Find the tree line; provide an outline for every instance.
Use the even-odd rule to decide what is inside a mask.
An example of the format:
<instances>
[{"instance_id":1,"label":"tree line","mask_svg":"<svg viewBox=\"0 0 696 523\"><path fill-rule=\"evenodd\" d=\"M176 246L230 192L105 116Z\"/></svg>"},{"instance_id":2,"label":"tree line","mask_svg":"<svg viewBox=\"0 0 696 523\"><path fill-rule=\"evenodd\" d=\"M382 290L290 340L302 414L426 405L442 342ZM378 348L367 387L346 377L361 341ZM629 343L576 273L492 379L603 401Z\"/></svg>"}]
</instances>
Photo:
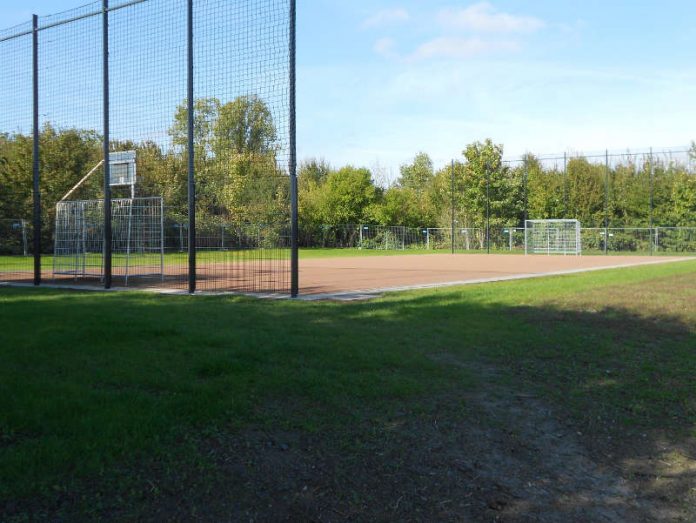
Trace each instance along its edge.
<instances>
[{"instance_id":1,"label":"tree line","mask_svg":"<svg viewBox=\"0 0 696 523\"><path fill-rule=\"evenodd\" d=\"M436 171L427 153L418 153L410 163L401 166L399 178L388 187L376 186L369 169L349 167L333 169L325 162L311 159L300 167L300 215L305 226L318 226L322 224L363 223L417 227L447 227L480 228L489 223L491 227L523 227L525 219L579 219L584 227L601 227L696 226L696 174L689 169L688 162L666 161L658 156L628 156L608 167L582 156L568 158L565 168L556 165L549 167L538 157L528 154L514 164L503 160L503 146L487 140L470 144L462 151L462 158ZM696 145L692 145L689 156L696 160Z\"/></svg>"},{"instance_id":2,"label":"tree line","mask_svg":"<svg viewBox=\"0 0 696 523\"><path fill-rule=\"evenodd\" d=\"M565 169L549 165L530 153L514 165L503 160L504 147L489 140L468 144L454 163L436 170L427 153L417 153L412 162L401 166L399 178L388 185L376 183L374 173L363 167L346 166L335 168L319 159L303 161L298 170L300 224L306 229L337 224L369 224L431 227L484 227L489 220L491 227L523 226L524 219L571 218L580 220L585 227L613 227L696 226L696 177L686 162L662 161L656 156L652 162L645 157L628 157L608 168L582 156L569 158ZM195 104L194 140L198 220L202 227L222 223L286 224L289 213L289 184L286 147L276 128L270 108L257 96L249 95L224 103L214 98L198 99ZM138 195L164 197L168 219L185 223L187 204L187 110L184 103L173 114L168 143L119 141L110 144L113 151L132 150L137 151ZM44 237L50 243L56 202L102 159L102 137L93 130L59 128L47 123L40 131L40 158L43 228ZM19 133L0 133L0 219L32 218L32 137ZM102 197L102 174L99 168L71 199L93 199ZM114 197L126 197L129 191L114 189ZM689 151L692 159L696 156L696 145Z\"/></svg>"}]
</instances>

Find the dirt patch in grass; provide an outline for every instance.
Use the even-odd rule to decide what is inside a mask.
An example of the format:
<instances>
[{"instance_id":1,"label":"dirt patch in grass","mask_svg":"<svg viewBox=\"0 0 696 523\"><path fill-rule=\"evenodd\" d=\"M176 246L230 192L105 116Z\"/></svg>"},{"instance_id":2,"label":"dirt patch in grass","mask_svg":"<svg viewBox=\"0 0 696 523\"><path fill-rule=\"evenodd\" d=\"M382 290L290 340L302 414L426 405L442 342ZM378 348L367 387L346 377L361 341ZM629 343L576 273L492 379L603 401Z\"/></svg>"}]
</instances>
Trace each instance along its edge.
<instances>
[{"instance_id":1,"label":"dirt patch in grass","mask_svg":"<svg viewBox=\"0 0 696 523\"><path fill-rule=\"evenodd\" d=\"M439 364L476 372L482 379L479 388L426 399L361 416L364 421L346 431L308 432L293 430L222 430L191 440L206 464L199 469L187 463L174 470L151 461L140 471L139 488L125 494L120 505L104 505L93 516L107 520L176 521L463 521L558 522L589 521L694 521L692 482L696 461L669 443L660 449L650 449L647 438L635 442L632 436L618 446L609 439L602 441L584 432L585 428L531 392L505 384L506 378L494 365L465 363L456 355L441 351L430 357ZM635 448L630 460L620 450L621 445ZM67 521L81 518L78 514L65 511Z\"/></svg>"},{"instance_id":2,"label":"dirt patch in grass","mask_svg":"<svg viewBox=\"0 0 696 523\"><path fill-rule=\"evenodd\" d=\"M52 507L42 504L39 511L4 512L9 520L85 521L89 520L122 521L460 521L561 522L584 521L694 521L696 462L687 449L679 448L665 440L659 448L651 446L650 439L631 436L619 445L599 441L535 395L492 383L493 377L486 388L453 397L433 398L387 416L377 414L363 425L344 432L267 431L263 430L225 431L195 439L196 452L206 463L146 461L136 470L122 470L118 475L138 478L124 490L107 482L82 492L64 492ZM629 459L621 449L632 445ZM494 374L495 370L487 367L483 372Z\"/></svg>"},{"instance_id":3,"label":"dirt patch in grass","mask_svg":"<svg viewBox=\"0 0 696 523\"><path fill-rule=\"evenodd\" d=\"M554 403L564 405L582 434L580 440L593 460L611 468L635 493L643 519L649 521L696 521L696 381L696 282L691 274L655 279L648 284L617 285L552 300L530 307L518 308L511 313L532 325L549 340L549 347L530 347L530 356L508 364L517 382L546 392L554 398ZM577 346L553 347L560 329L570 330L569 338L579 339Z\"/></svg>"},{"instance_id":4,"label":"dirt patch in grass","mask_svg":"<svg viewBox=\"0 0 696 523\"><path fill-rule=\"evenodd\" d=\"M656 448L653 439L632 433L626 440L598 439L536 395L503 384L497 369L489 365L472 367L447 352L432 355L438 363L465 367L481 376L486 386L454 396L432 398L386 417L376 416L369 424L341 434L273 433L254 431L202 440L202 449L214 459L216 473L230 494L205 502L211 521L226 516L231 520L376 521L527 521L550 522L589 521L693 521L696 517L694 492L696 463L686 447L677 447L664 438Z\"/></svg>"}]
</instances>

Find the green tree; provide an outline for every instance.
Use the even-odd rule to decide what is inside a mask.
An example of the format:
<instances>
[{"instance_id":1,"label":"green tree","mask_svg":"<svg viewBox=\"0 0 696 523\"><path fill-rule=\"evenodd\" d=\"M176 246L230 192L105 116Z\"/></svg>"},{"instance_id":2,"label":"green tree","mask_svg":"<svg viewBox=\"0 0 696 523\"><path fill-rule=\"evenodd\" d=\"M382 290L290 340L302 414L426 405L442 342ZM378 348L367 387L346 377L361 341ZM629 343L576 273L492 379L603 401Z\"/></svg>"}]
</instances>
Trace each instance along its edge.
<instances>
[{"instance_id":1,"label":"green tree","mask_svg":"<svg viewBox=\"0 0 696 523\"><path fill-rule=\"evenodd\" d=\"M372 180L371 172L365 168L357 168L350 166L346 166L337 171L331 172L327 177L326 181L321 187L321 193L318 199L317 217L323 224L355 224L369 221L369 210L378 198L378 192Z\"/></svg>"},{"instance_id":2,"label":"green tree","mask_svg":"<svg viewBox=\"0 0 696 523\"><path fill-rule=\"evenodd\" d=\"M247 157L251 155L258 156L274 155L278 149L277 134L271 111L265 102L259 97L255 95L241 96L230 102L221 106L213 127L213 142L212 149L215 157L222 158L238 155Z\"/></svg>"},{"instance_id":3,"label":"green tree","mask_svg":"<svg viewBox=\"0 0 696 523\"><path fill-rule=\"evenodd\" d=\"M434 171L432 161L426 153L420 152L415 157L411 164L402 165L400 169L400 177L398 181L398 186L415 191L418 196L423 195L428 189L431 184L434 177Z\"/></svg>"},{"instance_id":4,"label":"green tree","mask_svg":"<svg viewBox=\"0 0 696 523\"><path fill-rule=\"evenodd\" d=\"M186 161L181 155L163 151L158 144L149 141L144 143L131 145L123 144L121 151L131 149L136 151L138 179L137 194L147 196L162 196L169 214L179 221L186 221L188 195L187 180L188 176Z\"/></svg>"},{"instance_id":5,"label":"green tree","mask_svg":"<svg viewBox=\"0 0 696 523\"><path fill-rule=\"evenodd\" d=\"M323 159L311 159L301 163L298 170L298 182L300 187L311 184L322 185L331 171L330 165Z\"/></svg>"},{"instance_id":6,"label":"green tree","mask_svg":"<svg viewBox=\"0 0 696 523\"><path fill-rule=\"evenodd\" d=\"M2 134L0 138L0 219L27 219L31 216L32 182L32 142L29 136Z\"/></svg>"},{"instance_id":7,"label":"green tree","mask_svg":"<svg viewBox=\"0 0 696 523\"><path fill-rule=\"evenodd\" d=\"M421 211L419 197L417 193L414 189L406 187L391 187L385 191L384 195L381 201L375 205L372 212L373 218L378 224L389 226L392 225L399 225L409 227L420 227L427 223L423 221L423 215Z\"/></svg>"},{"instance_id":8,"label":"green tree","mask_svg":"<svg viewBox=\"0 0 696 523\"><path fill-rule=\"evenodd\" d=\"M433 200L435 188L435 175L432 161L428 155L422 152L417 154L411 164L402 165L400 169L401 175L397 182L398 187L412 191L415 197L415 204L414 215L409 216L410 223L415 223L419 226L432 226L436 224L437 218L437 213L433 206ZM418 217L414 216L418 213Z\"/></svg>"},{"instance_id":9,"label":"green tree","mask_svg":"<svg viewBox=\"0 0 696 523\"><path fill-rule=\"evenodd\" d=\"M332 170L328 163L323 160L312 159L302 163L298 170L298 184L299 218L300 222L306 230L321 225L323 217L320 211L321 207L322 192L322 188Z\"/></svg>"},{"instance_id":10,"label":"green tree","mask_svg":"<svg viewBox=\"0 0 696 523\"><path fill-rule=\"evenodd\" d=\"M219 100L215 98L201 98L194 101L194 157L200 160L208 158L213 152L214 134L213 130L218 119L221 105ZM188 106L185 101L176 108L173 125L169 130L169 134L175 147L185 151L188 143Z\"/></svg>"},{"instance_id":11,"label":"green tree","mask_svg":"<svg viewBox=\"0 0 696 523\"><path fill-rule=\"evenodd\" d=\"M583 157L573 157L568 161L567 170L567 179L568 203L566 217L579 220L585 226L603 226L605 199L605 169L603 165L593 164ZM553 195L547 195L547 198L551 199Z\"/></svg>"},{"instance_id":12,"label":"green tree","mask_svg":"<svg viewBox=\"0 0 696 523\"><path fill-rule=\"evenodd\" d=\"M451 224L453 211L456 225L462 227L472 227L467 206L466 195L464 189L467 175L465 163L457 161L452 165L446 165L435 173L431 188L428 195L429 204L432 215L432 220L438 227L449 228Z\"/></svg>"},{"instance_id":13,"label":"green tree","mask_svg":"<svg viewBox=\"0 0 696 523\"><path fill-rule=\"evenodd\" d=\"M523 179L518 171L510 169L508 165L503 163L503 146L494 143L488 138L485 142L475 142L467 146L463 153L466 159L466 171L463 190L466 197L463 210L468 222L480 227L485 225L486 213L489 206L491 226L517 225L521 220L523 212Z\"/></svg>"},{"instance_id":14,"label":"green tree","mask_svg":"<svg viewBox=\"0 0 696 523\"><path fill-rule=\"evenodd\" d=\"M669 223L674 226L681 227L696 225L696 176L682 171L674 176L671 199L672 205Z\"/></svg>"},{"instance_id":15,"label":"green tree","mask_svg":"<svg viewBox=\"0 0 696 523\"><path fill-rule=\"evenodd\" d=\"M75 129L57 129L47 123L40 131L40 161L42 204L42 241L45 246L52 246L55 215L55 204L102 159L101 137L95 132ZM11 135L4 134L0 139L0 218L17 218L30 219L32 215L32 172L32 138L21 134ZM104 172L100 169L74 193L73 198L89 199L103 197L100 173Z\"/></svg>"},{"instance_id":16,"label":"green tree","mask_svg":"<svg viewBox=\"0 0 696 523\"><path fill-rule=\"evenodd\" d=\"M194 132L194 144L198 207L204 221L208 217L217 216L227 221L270 223L287 218L289 177L277 163L277 153L280 147L272 114L266 103L257 95L246 95L224 104L215 98L200 99L195 101ZM187 140L187 123L188 111L186 105L182 104L177 109L170 132L174 145L182 152Z\"/></svg>"},{"instance_id":17,"label":"green tree","mask_svg":"<svg viewBox=\"0 0 696 523\"><path fill-rule=\"evenodd\" d=\"M529 219L553 219L561 217L564 209L563 192L564 179L562 174L557 168L546 170L539 159L532 155L527 155L524 160L526 167L526 196Z\"/></svg>"}]
</instances>

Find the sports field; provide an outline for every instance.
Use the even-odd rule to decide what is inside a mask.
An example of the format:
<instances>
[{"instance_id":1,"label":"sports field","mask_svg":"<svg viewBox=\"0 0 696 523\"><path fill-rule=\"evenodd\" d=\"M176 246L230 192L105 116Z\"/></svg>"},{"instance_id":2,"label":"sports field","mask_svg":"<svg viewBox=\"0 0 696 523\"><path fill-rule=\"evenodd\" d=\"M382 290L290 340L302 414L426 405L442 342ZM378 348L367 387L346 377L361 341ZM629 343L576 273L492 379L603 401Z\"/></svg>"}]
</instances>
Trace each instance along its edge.
<instances>
[{"instance_id":1,"label":"sports field","mask_svg":"<svg viewBox=\"0 0 696 523\"><path fill-rule=\"evenodd\" d=\"M613 267L627 267L659 263L671 263L688 260L680 257L602 256L542 256L469 254L469 255L432 254L420 255L319 258L303 260L300 266L300 277L302 294L328 297L366 293L377 293L392 290L403 290L537 277L548 275L598 270Z\"/></svg>"},{"instance_id":2,"label":"sports field","mask_svg":"<svg viewBox=\"0 0 696 523\"><path fill-rule=\"evenodd\" d=\"M149 293L98 293L49 289L0 288L0 521L187 520L268 520L359 521L366 520L563 521L693 521L696 517L696 260L534 279L393 293L373 300L346 303L256 299L236 296L166 296Z\"/></svg>"},{"instance_id":3,"label":"sports field","mask_svg":"<svg viewBox=\"0 0 696 523\"><path fill-rule=\"evenodd\" d=\"M686 261L691 258L676 256L546 256L542 255L459 253L453 255L446 252L357 250L353 249L308 249L300 251L300 294L309 298L350 298L356 295L375 294L387 291L517 279L604 269ZM261 295L287 292L289 281L288 250L250 251L202 251L198 253L197 276L199 290L248 293ZM131 276L128 285L166 291L177 290L184 291L187 287L187 259L185 253L170 253L161 258L155 254L132 256L129 269ZM99 286L102 261L99 255L90 255L86 260L88 278L57 275L52 272L52 257L43 258L43 280L48 283ZM31 258L0 258L0 279L29 284L33 278ZM125 286L125 256L114 256L114 286ZM138 277L139 273L151 276ZM163 271L162 277L154 275Z\"/></svg>"}]
</instances>

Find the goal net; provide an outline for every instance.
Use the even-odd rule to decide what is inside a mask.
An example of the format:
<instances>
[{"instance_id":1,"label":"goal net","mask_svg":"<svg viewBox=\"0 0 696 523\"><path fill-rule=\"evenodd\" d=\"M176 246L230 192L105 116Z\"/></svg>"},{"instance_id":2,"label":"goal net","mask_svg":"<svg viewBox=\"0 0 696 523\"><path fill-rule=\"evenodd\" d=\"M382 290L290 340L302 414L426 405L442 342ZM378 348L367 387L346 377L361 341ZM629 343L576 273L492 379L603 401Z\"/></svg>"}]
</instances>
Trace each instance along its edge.
<instances>
[{"instance_id":1,"label":"goal net","mask_svg":"<svg viewBox=\"0 0 696 523\"><path fill-rule=\"evenodd\" d=\"M581 225L578 220L564 219L548 219L546 220L527 220L525 223L525 254L540 254L581 255Z\"/></svg>"},{"instance_id":2,"label":"goal net","mask_svg":"<svg viewBox=\"0 0 696 523\"><path fill-rule=\"evenodd\" d=\"M161 197L150 198L129 198L112 200L112 260L114 276L124 277L126 286L129 278L143 276L164 276L164 243L163 202ZM54 275L68 275L76 277L97 277L101 279L103 275L104 231L104 200L86 200L84 201L62 201L57 204L54 243L53 270Z\"/></svg>"}]
</instances>

